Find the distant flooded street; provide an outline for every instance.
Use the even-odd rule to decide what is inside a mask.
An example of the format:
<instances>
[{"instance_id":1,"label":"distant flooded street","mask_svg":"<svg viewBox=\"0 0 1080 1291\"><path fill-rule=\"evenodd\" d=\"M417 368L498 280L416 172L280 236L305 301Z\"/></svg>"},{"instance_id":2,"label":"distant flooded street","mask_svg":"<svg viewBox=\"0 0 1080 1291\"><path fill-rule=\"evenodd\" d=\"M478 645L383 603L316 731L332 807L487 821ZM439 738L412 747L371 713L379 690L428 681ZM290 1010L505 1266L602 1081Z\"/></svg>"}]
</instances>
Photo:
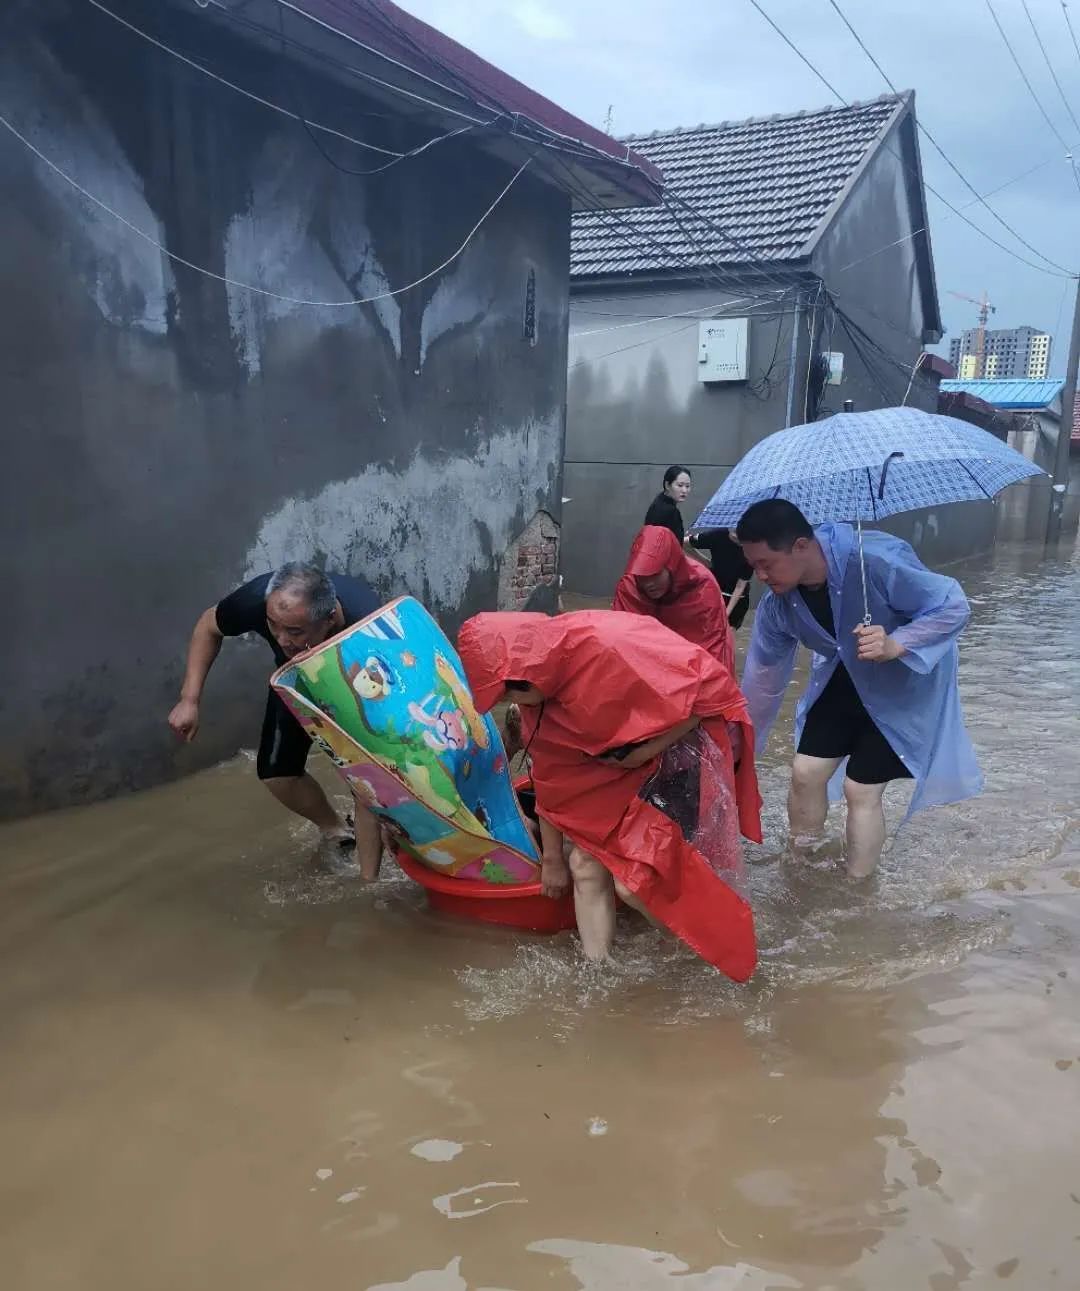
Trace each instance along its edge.
<instances>
[{"instance_id":1,"label":"distant flooded street","mask_svg":"<svg viewBox=\"0 0 1080 1291\"><path fill-rule=\"evenodd\" d=\"M429 915L419 890L393 869L371 889L318 868L310 835L294 825L257 784L249 757L138 796L0 828L0 1215L0 1263L5 1291L520 1291L945 1291L1006 1285L1027 1291L1080 1286L1080 558L1009 546L958 569L976 615L961 644L963 704L988 780L983 797L920 817L898 834L904 794L888 800L894 842L875 883L852 887L836 869L842 826L822 863L800 871L782 859L789 724L773 738L763 772L767 841L748 858L762 964L750 986L738 988L653 931L629 923L620 933L615 969L586 968L571 937L533 941Z\"/></svg>"}]
</instances>

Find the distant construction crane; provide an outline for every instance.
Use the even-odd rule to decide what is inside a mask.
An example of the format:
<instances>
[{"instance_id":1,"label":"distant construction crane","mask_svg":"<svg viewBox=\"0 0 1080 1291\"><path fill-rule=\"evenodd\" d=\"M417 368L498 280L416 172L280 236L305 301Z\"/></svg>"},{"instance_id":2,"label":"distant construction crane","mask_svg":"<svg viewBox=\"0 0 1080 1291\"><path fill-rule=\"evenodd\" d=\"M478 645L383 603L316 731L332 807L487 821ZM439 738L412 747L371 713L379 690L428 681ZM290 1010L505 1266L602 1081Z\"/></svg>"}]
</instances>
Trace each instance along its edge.
<instances>
[{"instance_id":1,"label":"distant construction crane","mask_svg":"<svg viewBox=\"0 0 1080 1291\"><path fill-rule=\"evenodd\" d=\"M973 356L975 360L975 371L973 375L976 380L985 377L986 355L986 331L990 313L996 312L996 308L990 301L985 290L981 299L977 299L951 290L949 295L979 306L978 327L975 334L975 350Z\"/></svg>"}]
</instances>

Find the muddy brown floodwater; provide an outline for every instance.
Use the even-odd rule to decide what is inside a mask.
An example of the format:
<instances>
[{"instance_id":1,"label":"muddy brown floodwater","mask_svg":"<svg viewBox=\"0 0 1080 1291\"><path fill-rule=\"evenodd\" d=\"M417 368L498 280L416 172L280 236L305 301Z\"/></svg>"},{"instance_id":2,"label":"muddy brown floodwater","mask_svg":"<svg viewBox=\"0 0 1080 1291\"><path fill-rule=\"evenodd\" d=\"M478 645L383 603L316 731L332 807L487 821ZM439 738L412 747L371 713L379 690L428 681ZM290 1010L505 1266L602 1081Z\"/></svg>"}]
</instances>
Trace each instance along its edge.
<instances>
[{"instance_id":1,"label":"muddy brown floodwater","mask_svg":"<svg viewBox=\"0 0 1080 1291\"><path fill-rule=\"evenodd\" d=\"M782 863L784 739L774 741L763 773L769 840L749 858L763 964L749 987L733 986L649 929L624 927L614 970L586 969L570 937L529 941L428 915L417 890L395 872L368 890L313 867L311 839L266 798L247 757L155 792L9 825L0 832L0 1276L3 1291L534 1291L773 1291L941 1291L985 1287L1080 1289L1080 581L1077 561L1014 548L960 570L976 613L963 644L963 700L989 781L981 799L921 817L899 835L876 884L853 890L829 863L799 872Z\"/></svg>"}]
</instances>

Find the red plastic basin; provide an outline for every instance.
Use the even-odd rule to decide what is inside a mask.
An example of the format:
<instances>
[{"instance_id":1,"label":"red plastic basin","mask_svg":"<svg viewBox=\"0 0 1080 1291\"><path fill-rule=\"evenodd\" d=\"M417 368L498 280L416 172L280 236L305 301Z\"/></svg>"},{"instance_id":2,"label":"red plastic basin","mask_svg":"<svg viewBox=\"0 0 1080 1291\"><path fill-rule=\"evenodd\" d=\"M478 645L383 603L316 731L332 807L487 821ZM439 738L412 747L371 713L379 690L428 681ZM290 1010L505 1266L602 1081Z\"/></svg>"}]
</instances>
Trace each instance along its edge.
<instances>
[{"instance_id":1,"label":"red plastic basin","mask_svg":"<svg viewBox=\"0 0 1080 1291\"><path fill-rule=\"evenodd\" d=\"M556 900L542 896L539 882L513 885L494 885L476 880L449 877L427 868L401 849L395 849L396 860L406 875L424 887L431 908L445 914L537 933L551 934L572 929L576 926L572 895Z\"/></svg>"}]
</instances>

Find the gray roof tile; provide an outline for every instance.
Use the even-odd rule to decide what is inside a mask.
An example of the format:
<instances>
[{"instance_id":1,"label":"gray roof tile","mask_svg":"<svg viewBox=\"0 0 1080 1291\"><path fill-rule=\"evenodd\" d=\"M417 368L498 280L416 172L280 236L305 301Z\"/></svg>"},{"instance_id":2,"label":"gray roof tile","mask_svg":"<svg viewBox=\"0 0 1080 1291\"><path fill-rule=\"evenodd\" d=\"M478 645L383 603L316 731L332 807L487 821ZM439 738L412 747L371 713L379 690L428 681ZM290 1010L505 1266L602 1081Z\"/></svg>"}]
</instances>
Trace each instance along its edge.
<instances>
[{"instance_id":1,"label":"gray roof tile","mask_svg":"<svg viewBox=\"0 0 1080 1291\"><path fill-rule=\"evenodd\" d=\"M571 272L572 277L717 266L761 258L774 262L799 258L820 221L906 97L889 96L845 107L655 132L623 140L660 168L670 189L700 212L707 224L675 208L676 219L666 207L649 207L615 213L584 211L573 217Z\"/></svg>"}]
</instances>

